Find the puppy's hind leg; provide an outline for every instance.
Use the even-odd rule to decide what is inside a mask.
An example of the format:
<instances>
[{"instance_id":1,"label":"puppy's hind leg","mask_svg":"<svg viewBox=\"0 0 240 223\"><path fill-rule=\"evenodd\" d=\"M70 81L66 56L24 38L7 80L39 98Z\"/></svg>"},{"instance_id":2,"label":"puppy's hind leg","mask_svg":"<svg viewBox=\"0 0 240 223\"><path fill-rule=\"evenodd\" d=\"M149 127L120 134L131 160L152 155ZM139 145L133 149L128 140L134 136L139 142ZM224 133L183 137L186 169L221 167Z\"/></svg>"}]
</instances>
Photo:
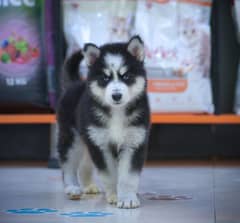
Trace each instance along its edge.
<instances>
[{"instance_id":1,"label":"puppy's hind leg","mask_svg":"<svg viewBox=\"0 0 240 223\"><path fill-rule=\"evenodd\" d=\"M117 202L117 187L116 189L117 183L117 159L112 156L112 154L107 151L104 154L106 164L106 168L100 171L99 170L99 174L103 183L105 190L106 195L106 199L109 204L115 205Z\"/></svg>"},{"instance_id":2,"label":"puppy's hind leg","mask_svg":"<svg viewBox=\"0 0 240 223\"><path fill-rule=\"evenodd\" d=\"M93 181L93 172L94 168L93 163L90 156L86 145L84 145L82 156L80 161L79 170L79 177L81 182L83 186L84 187L83 192L87 194L98 194L100 191L96 185Z\"/></svg>"}]
</instances>

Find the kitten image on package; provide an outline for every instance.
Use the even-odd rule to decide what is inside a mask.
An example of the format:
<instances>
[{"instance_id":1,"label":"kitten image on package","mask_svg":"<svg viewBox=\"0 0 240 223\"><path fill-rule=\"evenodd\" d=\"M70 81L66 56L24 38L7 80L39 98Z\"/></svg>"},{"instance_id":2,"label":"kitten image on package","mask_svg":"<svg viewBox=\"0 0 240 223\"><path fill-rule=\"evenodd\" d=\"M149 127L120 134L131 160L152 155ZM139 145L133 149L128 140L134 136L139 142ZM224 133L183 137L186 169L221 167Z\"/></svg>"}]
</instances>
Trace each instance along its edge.
<instances>
[{"instance_id":1,"label":"kitten image on package","mask_svg":"<svg viewBox=\"0 0 240 223\"><path fill-rule=\"evenodd\" d=\"M156 1L138 0L135 22L135 32L141 35L146 44L146 66L148 70L148 90L151 108L153 112L202 112L213 113L213 107L209 75L211 50L210 39L211 41L209 20L212 1L204 1L203 5L201 0L191 1L178 1L174 0L164 1Z\"/></svg>"},{"instance_id":2,"label":"kitten image on package","mask_svg":"<svg viewBox=\"0 0 240 223\"><path fill-rule=\"evenodd\" d=\"M179 65L180 69L183 69L183 73L192 73L191 78L198 78L193 76L193 75L201 77L206 77L209 75L210 63L210 40L209 29L203 25L195 19L190 17L184 17L180 19L179 40L179 55L180 63Z\"/></svg>"}]
</instances>

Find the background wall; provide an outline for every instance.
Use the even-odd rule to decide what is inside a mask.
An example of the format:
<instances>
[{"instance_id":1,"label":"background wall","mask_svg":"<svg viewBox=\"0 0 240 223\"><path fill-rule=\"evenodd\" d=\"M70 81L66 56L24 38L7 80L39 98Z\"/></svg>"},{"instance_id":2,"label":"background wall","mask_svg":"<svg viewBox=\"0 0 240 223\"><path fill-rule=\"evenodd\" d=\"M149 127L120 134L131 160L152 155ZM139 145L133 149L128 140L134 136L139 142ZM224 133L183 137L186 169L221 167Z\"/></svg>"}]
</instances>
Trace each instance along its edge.
<instances>
[{"instance_id":1,"label":"background wall","mask_svg":"<svg viewBox=\"0 0 240 223\"><path fill-rule=\"evenodd\" d=\"M178 158L208 158L214 156L240 157L240 125L159 125L152 125L148 155L149 159ZM235 28L231 13L230 0L215 0L213 5L212 18L212 81L215 105L217 114L233 112L233 103L235 88L236 75L240 51L237 42ZM0 125L0 159L22 159L47 160L49 155L50 139L50 125ZM56 28L59 32L54 34L54 38L58 42L60 46L57 50L56 55L61 55L63 47L62 34L59 24ZM62 59L58 57L58 63L61 67Z\"/></svg>"}]
</instances>

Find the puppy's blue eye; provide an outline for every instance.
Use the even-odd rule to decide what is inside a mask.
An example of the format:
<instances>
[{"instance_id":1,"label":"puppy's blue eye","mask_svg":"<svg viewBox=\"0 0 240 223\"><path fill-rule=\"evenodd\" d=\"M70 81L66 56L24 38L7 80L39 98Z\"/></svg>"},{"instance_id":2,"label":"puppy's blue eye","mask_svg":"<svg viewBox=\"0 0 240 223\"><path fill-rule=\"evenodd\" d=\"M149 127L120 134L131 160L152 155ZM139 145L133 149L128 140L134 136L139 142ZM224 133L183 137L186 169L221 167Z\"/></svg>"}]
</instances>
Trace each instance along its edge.
<instances>
[{"instance_id":1,"label":"puppy's blue eye","mask_svg":"<svg viewBox=\"0 0 240 223\"><path fill-rule=\"evenodd\" d=\"M123 80L128 80L130 77L128 73L125 73L122 77Z\"/></svg>"},{"instance_id":2,"label":"puppy's blue eye","mask_svg":"<svg viewBox=\"0 0 240 223\"><path fill-rule=\"evenodd\" d=\"M104 75L103 78L104 81L107 82L110 80L110 77L106 75Z\"/></svg>"}]
</instances>

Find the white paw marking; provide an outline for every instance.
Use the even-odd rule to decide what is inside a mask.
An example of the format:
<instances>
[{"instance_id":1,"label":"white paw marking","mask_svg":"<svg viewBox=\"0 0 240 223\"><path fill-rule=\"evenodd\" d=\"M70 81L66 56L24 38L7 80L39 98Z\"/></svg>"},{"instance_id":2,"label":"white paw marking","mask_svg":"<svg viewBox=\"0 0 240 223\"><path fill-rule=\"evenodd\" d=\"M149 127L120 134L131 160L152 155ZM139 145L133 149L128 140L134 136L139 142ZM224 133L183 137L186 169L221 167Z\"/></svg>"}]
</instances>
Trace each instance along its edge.
<instances>
[{"instance_id":1,"label":"white paw marking","mask_svg":"<svg viewBox=\"0 0 240 223\"><path fill-rule=\"evenodd\" d=\"M131 209L136 208L140 206L140 202L139 199L138 199L136 194L133 194L127 197L122 197L118 198L117 206L118 208Z\"/></svg>"},{"instance_id":2,"label":"white paw marking","mask_svg":"<svg viewBox=\"0 0 240 223\"><path fill-rule=\"evenodd\" d=\"M117 196L114 192L113 194L106 195L107 202L110 204L114 204L113 205L117 204Z\"/></svg>"},{"instance_id":3,"label":"white paw marking","mask_svg":"<svg viewBox=\"0 0 240 223\"><path fill-rule=\"evenodd\" d=\"M94 184L90 184L89 186L85 187L83 192L86 194L96 194L100 193L100 191L98 187Z\"/></svg>"},{"instance_id":4,"label":"white paw marking","mask_svg":"<svg viewBox=\"0 0 240 223\"><path fill-rule=\"evenodd\" d=\"M81 190L80 187L72 185L67 185L69 186L66 186L64 190L66 194L67 194L69 199L74 200L80 199L81 194Z\"/></svg>"}]
</instances>

